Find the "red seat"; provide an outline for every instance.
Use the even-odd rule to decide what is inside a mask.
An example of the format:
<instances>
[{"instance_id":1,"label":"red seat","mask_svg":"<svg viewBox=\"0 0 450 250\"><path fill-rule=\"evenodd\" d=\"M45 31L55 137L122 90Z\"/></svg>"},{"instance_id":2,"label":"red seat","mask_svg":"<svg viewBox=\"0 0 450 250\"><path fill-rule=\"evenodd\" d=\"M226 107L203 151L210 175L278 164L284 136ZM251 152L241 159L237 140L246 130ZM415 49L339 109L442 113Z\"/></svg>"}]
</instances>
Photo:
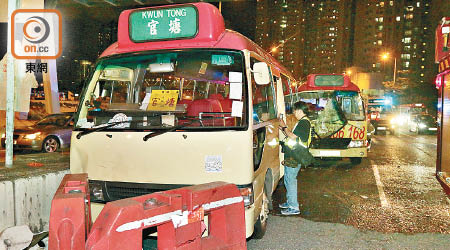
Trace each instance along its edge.
<instances>
[{"instance_id":1,"label":"red seat","mask_svg":"<svg viewBox=\"0 0 450 250\"><path fill-rule=\"evenodd\" d=\"M234 102L230 99L226 99L220 94L211 94L210 97L211 99L215 99L219 101L222 107L223 111L223 112L227 112L231 113L232 111L232 102ZM224 116L226 117L225 124L227 126L235 126L236 124L236 119L235 117L231 117L231 114L225 114Z\"/></svg>"},{"instance_id":2,"label":"red seat","mask_svg":"<svg viewBox=\"0 0 450 250\"><path fill-rule=\"evenodd\" d=\"M188 107L193 101L191 100L183 99L179 101L178 100L177 104L184 104Z\"/></svg>"},{"instance_id":3,"label":"red seat","mask_svg":"<svg viewBox=\"0 0 450 250\"><path fill-rule=\"evenodd\" d=\"M209 97L211 99L219 100L219 101L224 99L224 97L220 94L210 94Z\"/></svg>"},{"instance_id":4,"label":"red seat","mask_svg":"<svg viewBox=\"0 0 450 250\"><path fill-rule=\"evenodd\" d=\"M229 99L222 99L224 100L220 100L221 105L224 112L230 112L231 114L232 110L232 106L233 100Z\"/></svg>"},{"instance_id":5,"label":"red seat","mask_svg":"<svg viewBox=\"0 0 450 250\"><path fill-rule=\"evenodd\" d=\"M193 117L199 117L199 114L203 112L223 112L222 106L221 105L219 101L215 99L199 99L201 100L196 100L194 101L188 106L187 111L187 115ZM225 124L223 119L219 118L224 116L220 115L209 115L205 114L201 116L203 117L201 118L207 118L203 120L200 122L205 126L224 126ZM200 126L200 124L198 123L193 123L193 126ZM212 118L210 117L219 117L216 119L208 119L208 118Z\"/></svg>"}]
</instances>

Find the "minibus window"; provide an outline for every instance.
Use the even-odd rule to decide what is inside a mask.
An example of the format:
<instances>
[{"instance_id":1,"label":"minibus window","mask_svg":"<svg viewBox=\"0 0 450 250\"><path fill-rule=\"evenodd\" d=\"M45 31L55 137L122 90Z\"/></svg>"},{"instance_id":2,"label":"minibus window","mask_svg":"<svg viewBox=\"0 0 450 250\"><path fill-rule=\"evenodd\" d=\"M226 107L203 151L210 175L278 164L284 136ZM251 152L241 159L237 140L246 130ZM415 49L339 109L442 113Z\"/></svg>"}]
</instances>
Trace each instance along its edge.
<instances>
[{"instance_id":1,"label":"minibus window","mask_svg":"<svg viewBox=\"0 0 450 250\"><path fill-rule=\"evenodd\" d=\"M291 113L292 113L292 106L294 102L293 101L293 96L291 93L290 85L290 81L289 78L282 74L281 75L281 79L283 88L283 92L285 97L285 109L288 114Z\"/></svg>"},{"instance_id":2,"label":"minibus window","mask_svg":"<svg viewBox=\"0 0 450 250\"><path fill-rule=\"evenodd\" d=\"M275 99L275 93L274 89L273 82L265 85L258 85L252 78L253 104L253 122L256 123L264 122L265 121L276 118ZM251 58L251 68L253 68L253 64L259 61L255 60L257 59Z\"/></svg>"},{"instance_id":3,"label":"minibus window","mask_svg":"<svg viewBox=\"0 0 450 250\"><path fill-rule=\"evenodd\" d=\"M204 128L245 127L247 122L247 90L242 52L219 50L209 50L201 49L163 53L132 55L123 55L104 59L99 62L82 99L82 104L76 123L76 128L90 128L117 121L118 117L131 122L119 128L123 129L154 129L185 125L187 129ZM269 101L273 104L273 89L268 89L263 91ZM266 112L273 112L273 108L267 108ZM113 125L107 129L116 129Z\"/></svg>"},{"instance_id":4,"label":"minibus window","mask_svg":"<svg viewBox=\"0 0 450 250\"><path fill-rule=\"evenodd\" d=\"M348 120L364 120L365 118L364 104L361 97L358 92L350 91L336 91L336 96L337 100L341 103L342 111L344 112L345 116Z\"/></svg>"}]
</instances>

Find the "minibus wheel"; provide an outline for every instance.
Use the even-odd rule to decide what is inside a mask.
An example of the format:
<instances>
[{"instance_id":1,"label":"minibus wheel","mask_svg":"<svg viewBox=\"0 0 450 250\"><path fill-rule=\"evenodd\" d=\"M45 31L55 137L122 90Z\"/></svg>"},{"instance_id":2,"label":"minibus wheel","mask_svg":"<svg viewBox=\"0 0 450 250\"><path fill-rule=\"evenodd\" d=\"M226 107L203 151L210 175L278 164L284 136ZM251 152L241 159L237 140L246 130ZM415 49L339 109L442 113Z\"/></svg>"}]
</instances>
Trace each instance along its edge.
<instances>
[{"instance_id":1,"label":"minibus wheel","mask_svg":"<svg viewBox=\"0 0 450 250\"><path fill-rule=\"evenodd\" d=\"M350 159L352 164L355 165L360 164L362 161L362 157L351 157Z\"/></svg>"},{"instance_id":2,"label":"minibus wheel","mask_svg":"<svg viewBox=\"0 0 450 250\"><path fill-rule=\"evenodd\" d=\"M267 196L265 192L263 192L263 198L262 202L261 211L258 219L254 226L253 238L256 239L262 239L265 234L267 227L267 221L269 213L269 202Z\"/></svg>"}]
</instances>

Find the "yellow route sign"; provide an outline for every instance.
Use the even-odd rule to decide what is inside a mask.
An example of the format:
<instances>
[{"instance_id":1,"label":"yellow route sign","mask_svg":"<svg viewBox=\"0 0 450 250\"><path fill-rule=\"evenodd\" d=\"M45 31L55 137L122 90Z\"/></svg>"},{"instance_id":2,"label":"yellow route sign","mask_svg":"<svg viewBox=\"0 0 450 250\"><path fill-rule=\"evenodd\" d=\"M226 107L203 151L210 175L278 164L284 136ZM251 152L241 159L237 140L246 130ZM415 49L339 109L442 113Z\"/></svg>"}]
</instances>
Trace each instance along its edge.
<instances>
[{"instance_id":1,"label":"yellow route sign","mask_svg":"<svg viewBox=\"0 0 450 250\"><path fill-rule=\"evenodd\" d=\"M147 110L152 111L174 111L176 108L177 101L178 99L178 95L179 91L177 90L152 90L151 94L150 101L147 107Z\"/></svg>"}]
</instances>

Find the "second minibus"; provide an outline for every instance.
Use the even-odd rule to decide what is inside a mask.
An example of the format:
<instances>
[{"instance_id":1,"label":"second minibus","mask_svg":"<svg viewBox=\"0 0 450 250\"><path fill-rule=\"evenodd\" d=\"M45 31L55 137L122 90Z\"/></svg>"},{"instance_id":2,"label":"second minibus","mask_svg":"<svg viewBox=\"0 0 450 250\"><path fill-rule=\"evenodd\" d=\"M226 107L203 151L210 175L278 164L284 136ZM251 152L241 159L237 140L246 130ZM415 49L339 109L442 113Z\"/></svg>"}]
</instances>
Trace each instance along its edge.
<instances>
[{"instance_id":1,"label":"second minibus","mask_svg":"<svg viewBox=\"0 0 450 250\"><path fill-rule=\"evenodd\" d=\"M353 164L359 164L363 158L367 156L368 141L367 140L367 118L363 100L358 87L352 83L347 75L337 74L312 74L307 77L307 82L299 87L297 95L299 100L309 103L314 114L311 120L313 129L313 137L310 150L314 157L327 158L334 158L349 157Z\"/></svg>"}]
</instances>

